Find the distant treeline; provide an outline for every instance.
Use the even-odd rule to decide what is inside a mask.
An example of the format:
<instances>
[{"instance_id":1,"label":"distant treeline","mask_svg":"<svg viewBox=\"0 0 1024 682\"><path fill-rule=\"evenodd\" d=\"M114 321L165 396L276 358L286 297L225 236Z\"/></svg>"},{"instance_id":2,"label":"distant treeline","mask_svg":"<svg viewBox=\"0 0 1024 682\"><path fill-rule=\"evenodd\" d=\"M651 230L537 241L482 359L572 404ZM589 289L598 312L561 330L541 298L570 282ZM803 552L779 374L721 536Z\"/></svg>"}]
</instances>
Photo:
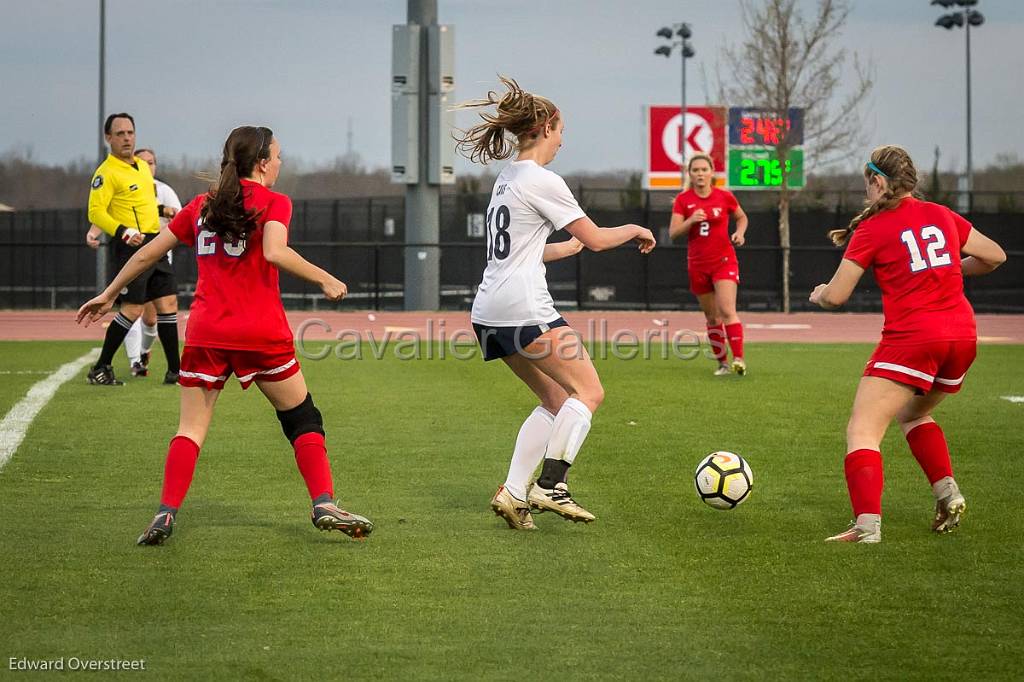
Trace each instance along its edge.
<instances>
[{"instance_id":1,"label":"distant treeline","mask_svg":"<svg viewBox=\"0 0 1024 682\"><path fill-rule=\"evenodd\" d=\"M18 210L85 207L87 201L90 179L96 165L82 160L60 166L37 163L27 153L10 151L0 156L0 202ZM391 183L389 172L384 168L367 169L356 159L339 158L334 163L314 166L302 163L284 167L277 188L297 200L397 196L404 192L404 186ZM1024 179L1024 162L1015 156L1003 156L991 165L975 172L975 191L1005 193L1005 211L1024 211ZM218 170L216 161L173 160L167 155L158 157L158 176L176 190L183 202L208 189ZM641 175L633 169L600 173L568 174L564 176L571 188L585 187L589 190L620 190L624 206L639 200ZM828 192L859 192L863 189L862 179L855 173L824 175L809 175L805 194ZM921 190L932 199L951 204L957 185L956 175L947 172L931 173L922 168ZM485 170L481 174L460 176L456 185L443 188L442 192L461 194L487 194L494 180L494 174Z\"/></svg>"}]
</instances>

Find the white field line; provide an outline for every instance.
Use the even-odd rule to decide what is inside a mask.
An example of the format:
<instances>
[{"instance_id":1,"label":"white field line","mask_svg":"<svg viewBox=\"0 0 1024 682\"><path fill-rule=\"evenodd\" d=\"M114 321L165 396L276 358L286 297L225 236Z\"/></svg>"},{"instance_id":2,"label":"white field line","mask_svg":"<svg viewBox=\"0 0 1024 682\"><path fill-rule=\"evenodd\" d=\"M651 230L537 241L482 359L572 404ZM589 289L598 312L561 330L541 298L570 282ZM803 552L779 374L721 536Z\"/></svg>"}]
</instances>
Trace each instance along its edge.
<instances>
[{"instance_id":1,"label":"white field line","mask_svg":"<svg viewBox=\"0 0 1024 682\"><path fill-rule=\"evenodd\" d=\"M84 355L61 366L49 376L33 385L22 400L13 406L0 423L0 471L12 457L22 442L30 425L36 416L52 398L60 386L77 375L83 367L95 361L99 354L100 348L95 348Z\"/></svg>"},{"instance_id":2,"label":"white field line","mask_svg":"<svg viewBox=\"0 0 1024 682\"><path fill-rule=\"evenodd\" d=\"M1024 396L1016 395L1009 396L1001 396L1001 398L1008 401L1012 403L1024 403Z\"/></svg>"}]
</instances>

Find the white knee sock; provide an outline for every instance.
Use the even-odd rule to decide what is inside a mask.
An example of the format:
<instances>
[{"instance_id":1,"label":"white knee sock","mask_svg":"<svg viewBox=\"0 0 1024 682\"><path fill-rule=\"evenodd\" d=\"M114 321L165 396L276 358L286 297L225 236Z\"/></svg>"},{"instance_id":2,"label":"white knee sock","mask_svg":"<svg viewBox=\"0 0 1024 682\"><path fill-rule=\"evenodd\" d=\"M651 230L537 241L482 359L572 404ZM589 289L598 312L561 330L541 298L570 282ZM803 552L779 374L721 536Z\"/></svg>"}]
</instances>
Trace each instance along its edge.
<instances>
[{"instance_id":1,"label":"white knee sock","mask_svg":"<svg viewBox=\"0 0 1024 682\"><path fill-rule=\"evenodd\" d=\"M147 325L143 324L142 329L141 353L149 353L158 335L157 325Z\"/></svg>"},{"instance_id":2,"label":"white knee sock","mask_svg":"<svg viewBox=\"0 0 1024 682\"><path fill-rule=\"evenodd\" d=\"M592 414L585 404L574 398L570 398L565 401L554 419L545 457L553 459L560 459L571 465L579 451L591 427Z\"/></svg>"},{"instance_id":3,"label":"white knee sock","mask_svg":"<svg viewBox=\"0 0 1024 682\"><path fill-rule=\"evenodd\" d=\"M518 434L507 477L504 486L516 498L525 501L527 496L526 489L530 479L543 458L551 434L555 416L539 405L531 413L523 423Z\"/></svg>"},{"instance_id":4,"label":"white knee sock","mask_svg":"<svg viewBox=\"0 0 1024 682\"><path fill-rule=\"evenodd\" d=\"M140 361L142 338L142 321L140 316L131 326L124 340L124 347L130 363L133 364Z\"/></svg>"}]
</instances>

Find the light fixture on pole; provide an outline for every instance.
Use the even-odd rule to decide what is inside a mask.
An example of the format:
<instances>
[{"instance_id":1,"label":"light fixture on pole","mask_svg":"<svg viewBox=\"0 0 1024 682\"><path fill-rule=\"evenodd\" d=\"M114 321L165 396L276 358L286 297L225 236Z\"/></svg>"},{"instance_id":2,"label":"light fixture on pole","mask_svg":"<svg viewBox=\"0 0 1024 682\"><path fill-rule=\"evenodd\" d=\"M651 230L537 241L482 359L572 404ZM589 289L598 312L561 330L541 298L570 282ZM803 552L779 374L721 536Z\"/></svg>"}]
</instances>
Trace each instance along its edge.
<instances>
[{"instance_id":1,"label":"light fixture on pole","mask_svg":"<svg viewBox=\"0 0 1024 682\"><path fill-rule=\"evenodd\" d=\"M964 8L944 15L935 21L935 25L948 30L958 27L965 28L966 42L966 110L967 200L966 204L968 212L973 209L973 176L972 153L972 107L971 84L971 55L970 30L972 26L979 27L984 23L984 16L979 12L971 8L977 4L978 0L932 0L931 5L938 5L946 9L956 6Z\"/></svg>"},{"instance_id":2,"label":"light fixture on pole","mask_svg":"<svg viewBox=\"0 0 1024 682\"><path fill-rule=\"evenodd\" d=\"M674 48L678 48L681 58L681 90L680 157L681 189L685 187L686 169L685 149L686 143L686 60L695 56L695 51L692 45L688 42L692 35L692 31L688 23L678 23L670 27L663 27L656 32L656 36L672 42L660 46L653 50L655 54L669 58Z\"/></svg>"}]
</instances>

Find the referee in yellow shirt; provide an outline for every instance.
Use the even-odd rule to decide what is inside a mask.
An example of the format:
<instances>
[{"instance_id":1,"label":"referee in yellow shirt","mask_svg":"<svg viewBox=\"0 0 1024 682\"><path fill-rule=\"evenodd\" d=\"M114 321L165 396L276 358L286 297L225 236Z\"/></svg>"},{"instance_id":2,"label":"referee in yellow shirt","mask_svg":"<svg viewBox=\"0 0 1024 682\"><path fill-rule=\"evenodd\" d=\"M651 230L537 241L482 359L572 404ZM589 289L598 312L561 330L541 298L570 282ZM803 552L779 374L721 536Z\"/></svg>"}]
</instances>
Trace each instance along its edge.
<instances>
[{"instance_id":1,"label":"referee in yellow shirt","mask_svg":"<svg viewBox=\"0 0 1024 682\"><path fill-rule=\"evenodd\" d=\"M117 273L139 248L156 237L160 230L159 217L172 217L175 209L158 205L155 185L148 164L134 156L136 139L133 117L126 113L117 113L106 117L104 133L111 152L93 175L88 210L89 221L113 237L111 243L114 265L113 272ZM167 370L164 383L177 384L179 369L176 284L170 261L165 257L123 289L119 298L120 311L108 327L99 359L88 374L88 383L96 385L124 385L115 376L110 363L134 322L142 313L145 303L152 301L157 311L157 332L167 360Z\"/></svg>"}]
</instances>

